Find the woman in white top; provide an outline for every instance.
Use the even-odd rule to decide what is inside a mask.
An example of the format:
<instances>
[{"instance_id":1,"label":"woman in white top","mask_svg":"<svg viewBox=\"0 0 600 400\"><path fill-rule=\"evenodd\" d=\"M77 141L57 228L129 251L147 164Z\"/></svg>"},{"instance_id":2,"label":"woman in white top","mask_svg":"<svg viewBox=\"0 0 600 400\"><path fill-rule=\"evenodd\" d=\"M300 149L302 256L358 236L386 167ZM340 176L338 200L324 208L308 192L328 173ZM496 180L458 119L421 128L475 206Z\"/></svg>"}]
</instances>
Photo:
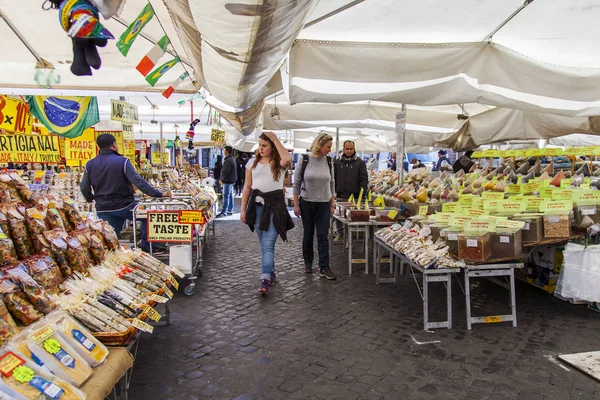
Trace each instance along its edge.
<instances>
[{"instance_id":1,"label":"woman in white top","mask_svg":"<svg viewBox=\"0 0 600 400\"><path fill-rule=\"evenodd\" d=\"M274 264L274 252L277 236L281 236L283 241L287 240L286 231L295 227L287 210L284 193L284 185L285 171L291 164L291 156L273 132L264 132L259 139L259 147L254 158L249 163L246 168L246 177L242 200L240 220L248 225L252 231L256 230L262 250L262 269L260 277L259 293L264 296L268 295L269 286L274 286L276 279Z\"/></svg>"}]
</instances>

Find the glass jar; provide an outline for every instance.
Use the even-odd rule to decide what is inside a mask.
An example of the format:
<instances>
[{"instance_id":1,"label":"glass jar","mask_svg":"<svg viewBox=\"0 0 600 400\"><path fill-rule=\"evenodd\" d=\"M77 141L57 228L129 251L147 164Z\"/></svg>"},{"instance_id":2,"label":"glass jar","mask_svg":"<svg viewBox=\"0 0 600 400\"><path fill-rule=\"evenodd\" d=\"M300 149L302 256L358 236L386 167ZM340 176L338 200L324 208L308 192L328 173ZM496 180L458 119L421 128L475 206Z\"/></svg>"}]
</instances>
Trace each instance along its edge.
<instances>
[{"instance_id":1,"label":"glass jar","mask_svg":"<svg viewBox=\"0 0 600 400\"><path fill-rule=\"evenodd\" d=\"M491 256L493 259L510 258L517 257L522 254L522 230L516 230L518 231L510 230L499 230L491 234Z\"/></svg>"},{"instance_id":2,"label":"glass jar","mask_svg":"<svg viewBox=\"0 0 600 400\"><path fill-rule=\"evenodd\" d=\"M569 238L571 235L571 227L569 215L547 215L543 217L544 238Z\"/></svg>"},{"instance_id":3,"label":"glass jar","mask_svg":"<svg viewBox=\"0 0 600 400\"><path fill-rule=\"evenodd\" d=\"M463 260L468 261L476 261L480 262L484 261L491 256L491 246L490 235L489 233L473 232L466 232L459 234L458 245L458 257Z\"/></svg>"}]
</instances>

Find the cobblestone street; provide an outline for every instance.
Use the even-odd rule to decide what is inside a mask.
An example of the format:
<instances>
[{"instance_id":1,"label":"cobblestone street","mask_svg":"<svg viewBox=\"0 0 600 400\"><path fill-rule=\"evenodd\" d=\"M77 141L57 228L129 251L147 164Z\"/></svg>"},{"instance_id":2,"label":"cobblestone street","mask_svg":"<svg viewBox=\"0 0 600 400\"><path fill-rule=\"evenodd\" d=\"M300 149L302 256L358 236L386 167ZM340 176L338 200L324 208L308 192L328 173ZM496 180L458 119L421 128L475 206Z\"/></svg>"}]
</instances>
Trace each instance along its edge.
<instances>
[{"instance_id":1,"label":"cobblestone street","mask_svg":"<svg viewBox=\"0 0 600 400\"><path fill-rule=\"evenodd\" d=\"M466 330L464 297L456 279L454 283L453 330L439 329L431 333L423 331L422 302L412 277L397 284L375 285L374 275L364 275L364 268L355 267L353 276L347 275L347 256L340 244L332 246L332 269L338 276L338 281L327 281L304 273L301 252L302 229L298 219L296 228L288 233L289 243L278 241L275 260L279 283L271 289L268 299L257 295L260 258L258 240L241 221L219 221L205 254L204 276L199 278L194 297L186 297L180 292L171 303L171 326L155 328L154 335L143 335L134 369L130 396L132 400L259 399L521 399L525 400L548 399L600 399L600 384L589 377L555 360L557 354L599 350L600 315L583 306L566 303L524 283L517 282L518 328L513 328L509 323L474 325L472 331ZM473 287L474 315L508 310L509 298L507 290L483 280ZM445 289L440 285L430 290L432 319L445 316Z\"/></svg>"}]
</instances>

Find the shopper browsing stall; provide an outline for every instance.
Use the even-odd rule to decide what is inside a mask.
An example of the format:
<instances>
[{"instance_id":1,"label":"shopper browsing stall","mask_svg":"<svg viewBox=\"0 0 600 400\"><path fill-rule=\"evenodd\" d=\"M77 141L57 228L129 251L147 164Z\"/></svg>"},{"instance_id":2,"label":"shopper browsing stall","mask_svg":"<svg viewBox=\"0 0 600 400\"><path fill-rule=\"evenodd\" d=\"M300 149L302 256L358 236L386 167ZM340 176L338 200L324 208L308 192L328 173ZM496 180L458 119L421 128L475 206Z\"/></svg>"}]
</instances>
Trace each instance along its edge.
<instances>
[{"instance_id":1,"label":"shopper browsing stall","mask_svg":"<svg viewBox=\"0 0 600 400\"><path fill-rule=\"evenodd\" d=\"M331 159L328 155L331 150L333 137L328 134L320 133L312 144L310 155L305 155L297 162L293 187L294 205L294 212L296 216L301 216L304 228L303 243L303 256L306 273L312 273L312 267L314 258L313 243L314 233L316 227L318 245L320 276L327 279L333 280L337 278L330 269L328 234L330 219L335 207L335 199L333 195L335 189L334 174Z\"/></svg>"},{"instance_id":2,"label":"shopper browsing stall","mask_svg":"<svg viewBox=\"0 0 600 400\"><path fill-rule=\"evenodd\" d=\"M277 238L280 235L283 241L287 240L286 232L295 226L287 210L283 188L286 168L291 167L291 156L273 132L265 132L259 138L259 148L252 163L249 163L246 169L246 176L241 208L240 220L248 225L252 231L256 231L261 246L262 258L262 267L260 277L259 293L265 296L268 295L269 286L275 285L276 277L274 262L274 251Z\"/></svg>"},{"instance_id":3,"label":"shopper browsing stall","mask_svg":"<svg viewBox=\"0 0 600 400\"><path fill-rule=\"evenodd\" d=\"M137 203L134 198L134 191L132 184L145 194L152 197L169 197L169 193L163 193L155 189L136 172L129 159L120 155L116 138L109 134L100 134L96 141L100 151L98 156L86 163L83 177L80 185L80 189L85 199L89 202L94 201L98 217L110 224L119 237L125 221L134 219L132 212ZM143 223L141 229L142 249L147 250L148 246L146 239L146 224Z\"/></svg>"},{"instance_id":4,"label":"shopper browsing stall","mask_svg":"<svg viewBox=\"0 0 600 400\"><path fill-rule=\"evenodd\" d=\"M438 160L435 165L433 169L433 171L437 171L446 170L451 168L451 164L449 159L446 156L446 151L442 150L438 150Z\"/></svg>"},{"instance_id":5,"label":"shopper browsing stall","mask_svg":"<svg viewBox=\"0 0 600 400\"><path fill-rule=\"evenodd\" d=\"M223 168L221 172L220 179L223 189L223 208L221 212L217 217L222 217L233 214L233 208L234 204L233 197L233 188L237 180L237 169L235 160L233 157L233 148L230 146L226 146L224 150L225 156L225 160L223 163Z\"/></svg>"},{"instance_id":6,"label":"shopper browsing stall","mask_svg":"<svg viewBox=\"0 0 600 400\"><path fill-rule=\"evenodd\" d=\"M347 201L352 194L356 199L359 196L361 189L366 193L368 189L368 176L365 162L356 155L355 146L354 142L349 140L344 142L343 147L343 153L341 157L335 161L334 166L335 190L338 201ZM337 220L335 222L336 233L335 240L341 240L341 235L342 225L341 221Z\"/></svg>"}]
</instances>

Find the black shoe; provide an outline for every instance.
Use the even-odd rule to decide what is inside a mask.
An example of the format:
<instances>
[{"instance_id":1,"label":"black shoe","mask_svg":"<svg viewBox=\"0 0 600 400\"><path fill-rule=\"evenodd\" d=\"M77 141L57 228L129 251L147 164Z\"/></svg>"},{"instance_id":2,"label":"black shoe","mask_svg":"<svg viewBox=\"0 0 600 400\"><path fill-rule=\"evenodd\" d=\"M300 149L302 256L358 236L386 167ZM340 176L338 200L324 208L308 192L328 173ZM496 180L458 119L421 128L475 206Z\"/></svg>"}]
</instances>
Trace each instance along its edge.
<instances>
[{"instance_id":1,"label":"black shoe","mask_svg":"<svg viewBox=\"0 0 600 400\"><path fill-rule=\"evenodd\" d=\"M219 218L226 217L226 214L225 213L221 213L217 215L216 214L215 218Z\"/></svg>"},{"instance_id":2,"label":"black shoe","mask_svg":"<svg viewBox=\"0 0 600 400\"><path fill-rule=\"evenodd\" d=\"M233 214L233 212L227 212L226 215L228 216L232 216Z\"/></svg>"},{"instance_id":3,"label":"black shoe","mask_svg":"<svg viewBox=\"0 0 600 400\"><path fill-rule=\"evenodd\" d=\"M305 270L304 268L305 273L310 274L314 273L313 272L312 265L312 263L306 263L305 266Z\"/></svg>"},{"instance_id":4,"label":"black shoe","mask_svg":"<svg viewBox=\"0 0 600 400\"><path fill-rule=\"evenodd\" d=\"M331 268L322 268L320 271L320 276L321 278L325 278L329 280L336 280L336 277L330 269Z\"/></svg>"}]
</instances>

